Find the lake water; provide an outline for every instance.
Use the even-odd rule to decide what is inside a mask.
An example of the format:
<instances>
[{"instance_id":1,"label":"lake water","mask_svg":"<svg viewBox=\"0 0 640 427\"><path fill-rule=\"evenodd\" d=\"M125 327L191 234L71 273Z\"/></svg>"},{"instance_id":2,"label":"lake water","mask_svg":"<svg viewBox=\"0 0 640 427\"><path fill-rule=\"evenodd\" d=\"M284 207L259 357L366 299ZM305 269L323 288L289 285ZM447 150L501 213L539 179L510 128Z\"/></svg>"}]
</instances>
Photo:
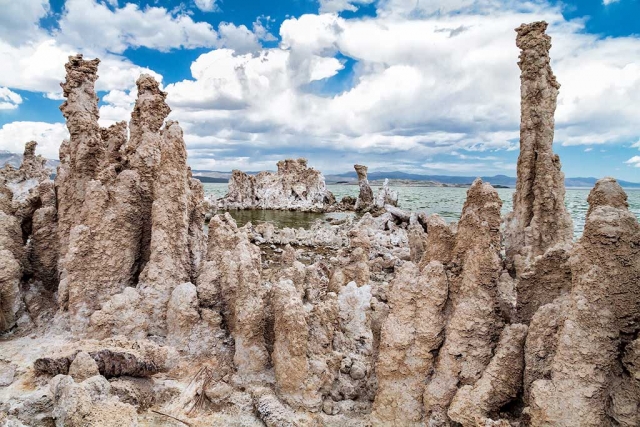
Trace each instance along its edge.
<instances>
[{"instance_id":1,"label":"lake water","mask_svg":"<svg viewBox=\"0 0 640 427\"><path fill-rule=\"evenodd\" d=\"M429 187L391 187L399 193L399 206L404 209L414 211L425 211L438 214L448 221L458 221L466 196L467 188ZM239 223L268 221L277 223L281 226L303 226L319 218L323 218L324 214L307 214L296 212L251 211L231 213ZM574 235L579 236L582 232L588 207L587 198L591 188L571 188L566 190L565 202L574 222ZM328 189L333 192L337 200L347 195L357 197L359 190L358 185L327 185ZM630 209L640 220L640 189L626 189ZM204 183L205 194L214 196L218 198L223 197L227 191L227 183ZM512 210L512 196L515 189L496 189L503 202L502 212L505 214Z\"/></svg>"}]
</instances>

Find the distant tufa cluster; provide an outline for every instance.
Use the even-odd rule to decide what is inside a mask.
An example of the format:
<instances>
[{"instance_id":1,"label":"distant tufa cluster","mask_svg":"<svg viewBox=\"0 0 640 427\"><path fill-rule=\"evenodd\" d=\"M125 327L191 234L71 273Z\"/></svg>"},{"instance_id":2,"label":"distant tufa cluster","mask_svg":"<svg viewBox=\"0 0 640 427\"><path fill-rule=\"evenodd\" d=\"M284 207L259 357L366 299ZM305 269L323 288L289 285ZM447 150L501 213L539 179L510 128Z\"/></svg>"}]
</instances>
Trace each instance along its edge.
<instances>
[{"instance_id":1,"label":"distant tufa cluster","mask_svg":"<svg viewBox=\"0 0 640 427\"><path fill-rule=\"evenodd\" d=\"M214 211L221 210L247 210L258 209L281 210L292 210L306 212L323 212L346 211L369 212L380 214L384 212L385 205L398 206L398 194L390 189L387 179L375 198L367 179L367 167L362 165L354 165L358 177L360 190L357 200L347 195L338 203L333 194L326 188L325 179L321 172L307 166L307 159L300 158L296 160L290 159L279 161L277 165L277 172L263 171L255 175L250 175L239 170L234 170L229 180L227 195L219 200L208 200Z\"/></svg>"},{"instance_id":2,"label":"distant tufa cluster","mask_svg":"<svg viewBox=\"0 0 640 427\"><path fill-rule=\"evenodd\" d=\"M0 170L0 329L6 334L0 342L0 421L12 425L101 426L196 425L265 426L459 426L640 426L640 223L628 209L625 193L613 178L600 179L591 193L583 236L573 243L571 220L564 204L564 184L559 159L552 150L556 102L559 86L549 66L550 39L543 21L517 28L522 90L520 158L513 211L501 219L502 202L492 186L477 179L469 189L459 222L448 224L437 215L406 212L395 206L398 197L386 187L375 197L368 183L366 166L356 165L361 194L349 204L363 215L314 224L311 230L280 228L268 223L239 227L228 212L213 217L205 228L205 203L202 185L191 177L181 127L166 119L170 110L156 80L145 74L138 79L138 97L129 124L121 122L105 129L98 125L98 100L94 89L99 61L69 57L62 108L71 138L60 147L60 165L53 182L30 141L21 167ZM277 172L251 176L234 170L225 207L314 210L334 203L319 172L308 168L304 159L279 162Z\"/></svg>"}]
</instances>

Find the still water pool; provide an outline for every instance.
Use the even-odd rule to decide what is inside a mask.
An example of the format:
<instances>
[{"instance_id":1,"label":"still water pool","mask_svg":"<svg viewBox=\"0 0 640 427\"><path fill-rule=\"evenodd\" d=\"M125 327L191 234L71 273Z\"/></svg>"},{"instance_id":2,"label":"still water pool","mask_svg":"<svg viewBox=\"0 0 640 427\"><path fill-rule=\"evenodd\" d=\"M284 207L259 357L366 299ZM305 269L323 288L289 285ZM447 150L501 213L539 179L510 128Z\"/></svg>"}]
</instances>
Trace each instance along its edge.
<instances>
[{"instance_id":1,"label":"still water pool","mask_svg":"<svg viewBox=\"0 0 640 427\"><path fill-rule=\"evenodd\" d=\"M458 221L466 196L467 188L429 187L391 187L399 193L399 206L404 209L414 211L425 211L438 214L448 221ZM239 211L231 213L241 225L249 221L254 223L265 221L274 222L280 226L295 227L306 227L317 219L327 218L324 214L271 211ZM579 236L582 232L588 206L587 197L591 188L571 188L566 190L565 202L574 222L574 236ZM328 185L329 190L333 192L337 200L347 195L357 197L359 190L358 185ZM640 220L640 189L626 189L630 209ZM212 195L217 198L223 197L227 191L227 183L206 183L204 187L206 195ZM502 211L504 215L512 209L512 196L515 189L496 189L503 202ZM328 214L335 218L337 214Z\"/></svg>"}]
</instances>

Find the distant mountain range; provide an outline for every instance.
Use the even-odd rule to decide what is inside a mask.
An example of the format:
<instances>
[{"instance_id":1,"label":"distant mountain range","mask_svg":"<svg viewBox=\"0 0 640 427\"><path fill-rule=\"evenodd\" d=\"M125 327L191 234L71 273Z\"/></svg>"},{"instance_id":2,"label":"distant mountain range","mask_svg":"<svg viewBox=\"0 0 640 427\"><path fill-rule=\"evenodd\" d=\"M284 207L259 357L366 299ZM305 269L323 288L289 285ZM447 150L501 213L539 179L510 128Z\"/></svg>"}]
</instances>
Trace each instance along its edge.
<instances>
[{"instance_id":1,"label":"distant mountain range","mask_svg":"<svg viewBox=\"0 0 640 427\"><path fill-rule=\"evenodd\" d=\"M369 181L377 181L386 179L393 180L406 181L429 182L453 185L469 185L478 177L474 176L462 176L432 175L412 174L398 171L386 172L377 172L373 171L368 174ZM194 176L203 182L227 182L232 172L197 170L193 170ZM515 187L517 178L504 175L496 175L494 176L481 176L482 180L496 186L500 186ZM357 182L357 175L354 171L340 174L335 174L325 175L325 179L328 184L337 183L353 183ZM568 187L583 187L590 188L594 186L598 178L590 177L578 177L576 178L565 178L565 185ZM622 180L618 180L621 186L627 188L640 188L640 183L636 183ZM252 175L259 173L257 172L247 172L247 174ZM216 179L212 181L208 179Z\"/></svg>"},{"instance_id":2,"label":"distant mountain range","mask_svg":"<svg viewBox=\"0 0 640 427\"><path fill-rule=\"evenodd\" d=\"M0 150L0 167L2 167L6 164L9 164L17 168L20 166L22 159L22 155L9 152L5 150Z\"/></svg>"},{"instance_id":3,"label":"distant mountain range","mask_svg":"<svg viewBox=\"0 0 640 427\"><path fill-rule=\"evenodd\" d=\"M388 179L393 180L422 181L429 181L438 183L459 185L470 184L478 177L474 176L461 176L431 175L411 174L398 171L391 172L369 172L368 179L372 181ZM496 175L494 176L481 176L482 180L491 184L511 187L515 187L517 178L504 175ZM593 177L578 177L576 178L565 178L565 185L568 187L593 187L598 179ZM358 180L355 171L336 175L325 175L326 182L354 181ZM640 183L636 183L622 180L617 180L622 187L631 188L640 188Z\"/></svg>"},{"instance_id":4,"label":"distant mountain range","mask_svg":"<svg viewBox=\"0 0 640 427\"><path fill-rule=\"evenodd\" d=\"M385 172L372 171L368 175L369 181L375 181L387 179L392 180L426 182L453 185L464 185L471 184L477 176L464 176L430 175L414 174L397 171ZM227 183L232 172L202 170L193 170L194 177L205 183ZM327 184L338 183L357 183L357 174L353 171L340 174L325 175ZM482 176L483 181L499 186L515 187L516 178L504 175ZM575 178L565 178L566 187L583 187L590 188L595 185L597 178L591 177L579 177ZM21 163L22 155L0 150L0 167L7 163L17 168ZM640 188L640 183L618 180L621 186L627 188ZM60 161L50 159L47 164L54 172ZM259 172L251 171L246 173L253 176Z\"/></svg>"}]
</instances>

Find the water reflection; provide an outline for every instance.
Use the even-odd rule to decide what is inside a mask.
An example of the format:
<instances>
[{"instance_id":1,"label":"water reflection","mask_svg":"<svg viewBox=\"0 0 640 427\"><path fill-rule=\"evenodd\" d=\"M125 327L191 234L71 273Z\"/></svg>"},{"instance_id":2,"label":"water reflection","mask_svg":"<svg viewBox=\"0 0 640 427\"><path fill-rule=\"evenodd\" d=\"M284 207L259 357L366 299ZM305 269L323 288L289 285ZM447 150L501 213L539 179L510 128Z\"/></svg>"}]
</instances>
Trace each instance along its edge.
<instances>
[{"instance_id":1,"label":"water reflection","mask_svg":"<svg viewBox=\"0 0 640 427\"><path fill-rule=\"evenodd\" d=\"M466 196L467 188L431 187L391 187L399 193L399 204L401 208L412 211L425 211L430 214L437 213L448 222L459 220L460 215ZM279 224L285 223L291 226L308 228L317 219L326 219L326 214L319 214L282 211L237 211L230 213L241 223L267 221ZM592 188L570 188L566 190L565 203L574 222L574 237L579 237L583 231L586 213L588 209L587 196ZM338 201L345 196L357 197L359 190L358 185L328 185L329 190L333 192ZM625 189L628 196L629 208L640 219L640 189ZM512 210L512 198L514 189L496 189L503 202L502 215ZM204 184L205 192L218 198L224 196L227 191L227 184Z\"/></svg>"}]
</instances>

